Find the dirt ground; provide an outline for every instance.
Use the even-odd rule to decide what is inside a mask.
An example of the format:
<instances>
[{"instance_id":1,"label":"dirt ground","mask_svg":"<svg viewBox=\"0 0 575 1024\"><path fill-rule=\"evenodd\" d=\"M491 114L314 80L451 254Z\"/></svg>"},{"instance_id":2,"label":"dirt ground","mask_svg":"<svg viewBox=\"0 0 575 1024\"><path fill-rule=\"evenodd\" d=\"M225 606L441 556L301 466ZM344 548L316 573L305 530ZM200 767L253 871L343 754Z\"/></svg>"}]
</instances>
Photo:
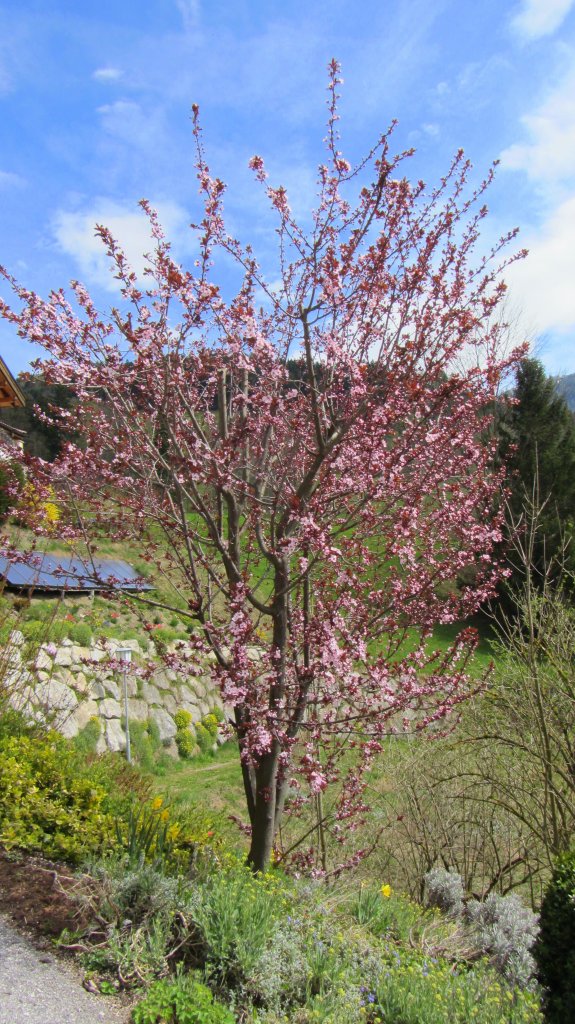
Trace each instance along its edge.
<instances>
[{"instance_id":1,"label":"dirt ground","mask_svg":"<svg viewBox=\"0 0 575 1024\"><path fill-rule=\"evenodd\" d=\"M27 857L0 850L0 911L12 920L18 928L33 936L47 940L57 938L65 928L76 931L81 923L78 916L78 909L67 893L75 881L66 866L54 864L39 857Z\"/></svg>"}]
</instances>

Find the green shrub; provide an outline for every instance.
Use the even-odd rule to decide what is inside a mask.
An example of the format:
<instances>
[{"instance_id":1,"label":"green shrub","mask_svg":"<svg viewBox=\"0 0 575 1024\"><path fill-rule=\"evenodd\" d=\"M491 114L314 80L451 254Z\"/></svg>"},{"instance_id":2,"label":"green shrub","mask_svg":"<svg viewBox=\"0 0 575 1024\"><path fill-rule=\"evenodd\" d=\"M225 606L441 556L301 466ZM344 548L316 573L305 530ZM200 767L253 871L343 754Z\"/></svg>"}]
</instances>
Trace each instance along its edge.
<instances>
[{"instance_id":1,"label":"green shrub","mask_svg":"<svg viewBox=\"0 0 575 1024\"><path fill-rule=\"evenodd\" d=\"M178 730L183 730L188 729L192 721L192 715L188 710L180 709L175 712L174 719L175 723Z\"/></svg>"},{"instance_id":2,"label":"green shrub","mask_svg":"<svg viewBox=\"0 0 575 1024\"><path fill-rule=\"evenodd\" d=\"M542 902L540 920L540 933L534 949L535 958L537 963L539 980L546 990L546 1018L550 1024L564 1024L575 1019L575 849L559 858Z\"/></svg>"},{"instance_id":3,"label":"green shrub","mask_svg":"<svg viewBox=\"0 0 575 1024\"><path fill-rule=\"evenodd\" d=\"M72 740L73 747L81 754L85 756L96 755L97 745L101 735L101 724L98 717L93 716Z\"/></svg>"},{"instance_id":4,"label":"green shrub","mask_svg":"<svg viewBox=\"0 0 575 1024\"><path fill-rule=\"evenodd\" d=\"M54 732L42 737L21 736L4 738L0 743L0 841L5 847L39 851L45 856L77 863L90 853L96 853L113 842L115 815L105 809L106 790L89 776L85 763L71 744Z\"/></svg>"},{"instance_id":5,"label":"green shrub","mask_svg":"<svg viewBox=\"0 0 575 1024\"><path fill-rule=\"evenodd\" d=\"M9 493L10 489L15 485L23 486L25 480L24 471L19 463L13 461L9 463L2 461L0 463L0 523L4 522L12 508L17 504L14 498Z\"/></svg>"},{"instance_id":6,"label":"green shrub","mask_svg":"<svg viewBox=\"0 0 575 1024\"><path fill-rule=\"evenodd\" d=\"M414 903L406 897L393 893L390 886L372 887L362 884L351 908L352 917L374 935L380 937L387 937L407 942L413 935L418 926L422 927L425 922L426 914L422 907Z\"/></svg>"},{"instance_id":7,"label":"green shrub","mask_svg":"<svg viewBox=\"0 0 575 1024\"><path fill-rule=\"evenodd\" d=\"M272 939L276 923L285 913L287 893L276 875L255 875L243 864L232 865L212 874L203 885L199 885L192 895L190 911L204 949L208 968L221 984L241 988L250 976Z\"/></svg>"},{"instance_id":8,"label":"green shrub","mask_svg":"<svg viewBox=\"0 0 575 1024\"><path fill-rule=\"evenodd\" d=\"M68 628L68 634L69 638L79 645L84 647L88 647L92 640L92 628L86 623L79 622L81 623L72 623Z\"/></svg>"},{"instance_id":9,"label":"green shrub","mask_svg":"<svg viewBox=\"0 0 575 1024\"><path fill-rule=\"evenodd\" d=\"M51 642L59 643L68 636L69 624L53 618L50 620L27 620L22 623L20 628L25 638L34 644L38 645L42 643Z\"/></svg>"},{"instance_id":10,"label":"green shrub","mask_svg":"<svg viewBox=\"0 0 575 1024\"><path fill-rule=\"evenodd\" d=\"M0 742L5 739L11 737L19 737L27 735L33 735L36 731L36 726L21 712L8 706L2 708L0 715Z\"/></svg>"},{"instance_id":11,"label":"green shrub","mask_svg":"<svg viewBox=\"0 0 575 1024\"><path fill-rule=\"evenodd\" d=\"M214 738L204 724L204 719L195 725L196 739L201 752L206 753L212 751L214 743Z\"/></svg>"},{"instance_id":12,"label":"green shrub","mask_svg":"<svg viewBox=\"0 0 575 1024\"><path fill-rule=\"evenodd\" d=\"M143 722L131 720L129 725L132 756L139 766L146 771L153 772L156 767L158 756L162 749L162 745L159 734L159 730L156 724L150 720Z\"/></svg>"},{"instance_id":13,"label":"green shrub","mask_svg":"<svg viewBox=\"0 0 575 1024\"><path fill-rule=\"evenodd\" d=\"M132 1017L134 1024L235 1024L235 1016L225 1006L215 1001L209 989L190 975L183 975L172 981L158 981L152 985L143 1001L133 1010Z\"/></svg>"},{"instance_id":14,"label":"green shrub","mask_svg":"<svg viewBox=\"0 0 575 1024\"><path fill-rule=\"evenodd\" d=\"M214 713L208 713L201 721L202 726L206 729L212 739L215 740L218 732L218 719Z\"/></svg>"},{"instance_id":15,"label":"green shrub","mask_svg":"<svg viewBox=\"0 0 575 1024\"><path fill-rule=\"evenodd\" d=\"M191 757L197 749L197 743L194 734L188 729L181 729L176 732L175 740L179 755L182 759L187 759Z\"/></svg>"},{"instance_id":16,"label":"green shrub","mask_svg":"<svg viewBox=\"0 0 575 1024\"><path fill-rule=\"evenodd\" d=\"M499 979L495 972L481 965L471 970L461 967L454 968L452 963L419 956L402 949L391 954L387 971L383 971L373 990L364 987L363 1003L384 1021L412 1024L469 1024L473 1021L483 1024L534 1024L542 1021L538 996L534 993L512 988Z\"/></svg>"}]
</instances>

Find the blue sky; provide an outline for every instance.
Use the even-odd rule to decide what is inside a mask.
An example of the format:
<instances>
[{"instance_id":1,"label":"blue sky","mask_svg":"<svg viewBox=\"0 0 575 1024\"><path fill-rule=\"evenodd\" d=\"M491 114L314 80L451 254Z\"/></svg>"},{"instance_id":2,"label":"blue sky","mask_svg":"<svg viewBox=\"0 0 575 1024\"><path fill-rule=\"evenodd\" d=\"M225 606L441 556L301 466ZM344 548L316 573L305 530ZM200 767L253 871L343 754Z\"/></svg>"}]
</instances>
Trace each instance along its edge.
<instances>
[{"instance_id":1,"label":"blue sky","mask_svg":"<svg viewBox=\"0 0 575 1024\"><path fill-rule=\"evenodd\" d=\"M518 339L528 335L550 373L575 373L575 0L363 0L257 2L250 0L99 0L27 0L0 4L0 260L22 283L43 293L79 277L102 305L114 301L114 286L92 228L97 221L108 224L134 257L149 247L146 225L135 204L144 195L155 204L182 261L193 253L193 238L186 225L199 213L189 109L199 103L210 169L228 183L227 208L230 226L239 236L269 248L261 217L261 200L246 163L255 152L264 156L273 184L285 183L294 209L303 213L313 206L315 168L322 158L327 61L334 55L343 63L342 150L349 157L362 155L391 120L398 117L397 147L416 146L411 174L432 182L445 171L455 150L462 146L473 162L478 181L494 158L502 161L490 198L489 241L518 224L530 258L509 273L509 309ZM37 354L5 324L0 325L0 351L15 373Z\"/></svg>"}]
</instances>

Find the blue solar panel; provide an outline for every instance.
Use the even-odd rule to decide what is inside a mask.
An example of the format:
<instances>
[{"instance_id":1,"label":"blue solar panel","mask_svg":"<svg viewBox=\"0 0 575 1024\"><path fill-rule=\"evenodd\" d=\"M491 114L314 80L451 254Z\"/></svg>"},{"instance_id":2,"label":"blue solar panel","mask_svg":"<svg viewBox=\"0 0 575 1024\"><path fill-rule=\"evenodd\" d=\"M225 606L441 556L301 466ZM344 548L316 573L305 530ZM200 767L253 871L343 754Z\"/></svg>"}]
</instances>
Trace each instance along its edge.
<instances>
[{"instance_id":1,"label":"blue solar panel","mask_svg":"<svg viewBox=\"0 0 575 1024\"><path fill-rule=\"evenodd\" d=\"M114 589L139 591L153 589L150 584L143 582L134 569L126 562L115 560L95 560L93 564L77 558L40 554L26 556L17 553L12 559L0 558L0 578L4 579L7 586L19 589L86 591L97 591Z\"/></svg>"}]
</instances>

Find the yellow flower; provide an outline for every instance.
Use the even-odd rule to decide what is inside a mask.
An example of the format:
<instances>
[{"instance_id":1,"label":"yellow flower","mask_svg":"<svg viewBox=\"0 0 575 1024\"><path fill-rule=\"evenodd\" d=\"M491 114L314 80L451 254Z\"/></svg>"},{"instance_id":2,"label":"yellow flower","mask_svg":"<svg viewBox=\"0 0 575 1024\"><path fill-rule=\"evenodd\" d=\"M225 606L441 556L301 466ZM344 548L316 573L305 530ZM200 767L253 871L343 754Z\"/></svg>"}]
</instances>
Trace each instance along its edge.
<instances>
[{"instance_id":1,"label":"yellow flower","mask_svg":"<svg viewBox=\"0 0 575 1024\"><path fill-rule=\"evenodd\" d=\"M381 889L381 893L383 898L387 899L391 897L392 891L392 887L388 884L382 884Z\"/></svg>"},{"instance_id":2,"label":"yellow flower","mask_svg":"<svg viewBox=\"0 0 575 1024\"><path fill-rule=\"evenodd\" d=\"M169 812L167 809L163 810L160 816L161 820L164 822L168 820L169 816Z\"/></svg>"},{"instance_id":3,"label":"yellow flower","mask_svg":"<svg viewBox=\"0 0 575 1024\"><path fill-rule=\"evenodd\" d=\"M163 802L163 798L161 796L157 796L152 802L152 810L156 811L160 809L162 806Z\"/></svg>"}]
</instances>

